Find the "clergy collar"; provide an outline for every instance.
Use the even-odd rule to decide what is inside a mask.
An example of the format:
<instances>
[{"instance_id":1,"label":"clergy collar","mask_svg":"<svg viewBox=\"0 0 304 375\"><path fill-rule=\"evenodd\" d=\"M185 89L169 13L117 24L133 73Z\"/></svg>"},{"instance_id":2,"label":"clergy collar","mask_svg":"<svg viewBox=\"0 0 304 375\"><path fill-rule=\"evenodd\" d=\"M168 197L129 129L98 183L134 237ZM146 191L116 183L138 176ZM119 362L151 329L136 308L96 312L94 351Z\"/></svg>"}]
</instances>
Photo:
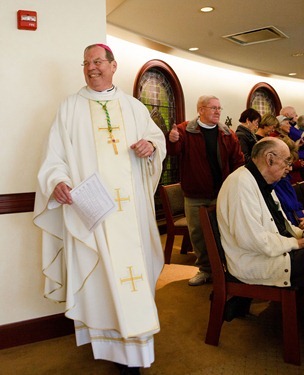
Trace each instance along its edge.
<instances>
[{"instance_id":1,"label":"clergy collar","mask_svg":"<svg viewBox=\"0 0 304 375\"><path fill-rule=\"evenodd\" d=\"M115 89L115 87L113 84L112 87L104 91L109 92Z\"/></svg>"},{"instance_id":2,"label":"clergy collar","mask_svg":"<svg viewBox=\"0 0 304 375\"><path fill-rule=\"evenodd\" d=\"M102 91L98 91L91 89L88 85L87 87L88 91L92 93L98 93L105 94L110 92L116 89L116 88L113 84L112 87Z\"/></svg>"},{"instance_id":3,"label":"clergy collar","mask_svg":"<svg viewBox=\"0 0 304 375\"><path fill-rule=\"evenodd\" d=\"M200 121L199 117L197 120L197 122L199 125L200 126L206 129L213 129L218 125L208 125Z\"/></svg>"},{"instance_id":4,"label":"clergy collar","mask_svg":"<svg viewBox=\"0 0 304 375\"><path fill-rule=\"evenodd\" d=\"M255 164L251 159L245 166L251 173L254 177L261 191L268 191L270 194L273 189L273 185L272 184L268 184L260 172Z\"/></svg>"}]
</instances>

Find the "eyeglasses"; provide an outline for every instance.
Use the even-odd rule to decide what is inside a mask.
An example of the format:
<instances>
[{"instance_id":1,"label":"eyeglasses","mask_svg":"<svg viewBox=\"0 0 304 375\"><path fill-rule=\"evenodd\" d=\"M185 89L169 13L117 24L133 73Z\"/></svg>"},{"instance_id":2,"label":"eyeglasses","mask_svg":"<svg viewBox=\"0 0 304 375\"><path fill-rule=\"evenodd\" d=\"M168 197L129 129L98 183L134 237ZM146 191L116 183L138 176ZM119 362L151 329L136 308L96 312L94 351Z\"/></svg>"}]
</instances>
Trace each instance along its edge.
<instances>
[{"instance_id":1,"label":"eyeglasses","mask_svg":"<svg viewBox=\"0 0 304 375\"><path fill-rule=\"evenodd\" d=\"M98 66L96 67L100 66L103 62L110 61L106 59L96 59L91 62L85 60L81 65L82 66L86 67L90 65L90 63L92 63L96 66Z\"/></svg>"},{"instance_id":2,"label":"eyeglasses","mask_svg":"<svg viewBox=\"0 0 304 375\"><path fill-rule=\"evenodd\" d=\"M292 165L292 161L289 159L285 159L273 152L270 152L270 153L279 158L284 162L285 166L290 168Z\"/></svg>"},{"instance_id":3,"label":"eyeglasses","mask_svg":"<svg viewBox=\"0 0 304 375\"><path fill-rule=\"evenodd\" d=\"M213 111L221 111L224 109L222 107L218 107L214 106L210 107L211 106L202 106L202 108L208 108L212 110Z\"/></svg>"}]
</instances>

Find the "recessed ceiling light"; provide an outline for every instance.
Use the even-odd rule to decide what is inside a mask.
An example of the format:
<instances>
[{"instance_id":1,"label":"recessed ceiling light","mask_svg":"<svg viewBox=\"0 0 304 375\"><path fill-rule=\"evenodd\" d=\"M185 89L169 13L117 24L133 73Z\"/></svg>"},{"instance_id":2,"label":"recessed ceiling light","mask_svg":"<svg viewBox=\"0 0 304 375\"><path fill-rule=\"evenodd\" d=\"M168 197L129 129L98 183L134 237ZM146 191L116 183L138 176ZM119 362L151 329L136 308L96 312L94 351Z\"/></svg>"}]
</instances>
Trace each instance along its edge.
<instances>
[{"instance_id":1,"label":"recessed ceiling light","mask_svg":"<svg viewBox=\"0 0 304 375\"><path fill-rule=\"evenodd\" d=\"M287 75L292 76L296 76L298 74L296 73L290 73Z\"/></svg>"},{"instance_id":2,"label":"recessed ceiling light","mask_svg":"<svg viewBox=\"0 0 304 375\"><path fill-rule=\"evenodd\" d=\"M190 50L188 51L196 51L200 49L197 47L192 47L188 49Z\"/></svg>"},{"instance_id":3,"label":"recessed ceiling light","mask_svg":"<svg viewBox=\"0 0 304 375\"><path fill-rule=\"evenodd\" d=\"M215 9L212 7L206 6L208 7L205 7L201 8L201 11L206 13L211 12Z\"/></svg>"}]
</instances>

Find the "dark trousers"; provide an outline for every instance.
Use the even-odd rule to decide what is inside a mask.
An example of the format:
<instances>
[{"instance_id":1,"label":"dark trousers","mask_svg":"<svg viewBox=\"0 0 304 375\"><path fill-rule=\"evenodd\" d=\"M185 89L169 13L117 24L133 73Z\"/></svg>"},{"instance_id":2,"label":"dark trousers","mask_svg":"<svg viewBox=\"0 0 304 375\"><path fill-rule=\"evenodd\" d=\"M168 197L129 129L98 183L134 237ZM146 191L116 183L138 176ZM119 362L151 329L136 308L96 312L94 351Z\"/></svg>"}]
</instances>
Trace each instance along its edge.
<instances>
[{"instance_id":1,"label":"dark trousers","mask_svg":"<svg viewBox=\"0 0 304 375\"><path fill-rule=\"evenodd\" d=\"M297 250L293 250L288 254L290 254L291 262L291 276L290 280L291 282L291 286L293 286L304 287L304 248L302 249Z\"/></svg>"}]
</instances>

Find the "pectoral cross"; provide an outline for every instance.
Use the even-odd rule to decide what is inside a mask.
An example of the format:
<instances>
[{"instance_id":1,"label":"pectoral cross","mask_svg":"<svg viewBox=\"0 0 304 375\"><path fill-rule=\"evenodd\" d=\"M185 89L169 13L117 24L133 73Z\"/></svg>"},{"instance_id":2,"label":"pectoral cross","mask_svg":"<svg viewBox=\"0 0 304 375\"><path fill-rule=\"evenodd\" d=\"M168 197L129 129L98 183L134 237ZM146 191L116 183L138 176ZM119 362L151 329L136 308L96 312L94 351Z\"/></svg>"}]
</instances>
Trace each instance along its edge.
<instances>
[{"instance_id":1,"label":"pectoral cross","mask_svg":"<svg viewBox=\"0 0 304 375\"><path fill-rule=\"evenodd\" d=\"M130 277L122 279L121 277L120 280L121 284L123 284L125 282L131 282L132 287L131 291L134 292L136 292L137 291L135 283L136 280L143 280L142 274L139 276L133 276L133 272L132 270L133 266L126 267L130 270L129 271Z\"/></svg>"},{"instance_id":2,"label":"pectoral cross","mask_svg":"<svg viewBox=\"0 0 304 375\"><path fill-rule=\"evenodd\" d=\"M116 189L115 189L117 193L117 199L116 197L115 201L118 202L118 211L123 211L122 208L121 201L130 201L130 196L124 198L120 197L120 191L119 193L120 188Z\"/></svg>"},{"instance_id":3,"label":"pectoral cross","mask_svg":"<svg viewBox=\"0 0 304 375\"><path fill-rule=\"evenodd\" d=\"M108 144L112 143L114 151L115 154L118 155L118 151L116 143L120 142L118 141L120 140L116 139L115 138L111 132L109 136ZM100 127L99 130L101 130Z\"/></svg>"},{"instance_id":4,"label":"pectoral cross","mask_svg":"<svg viewBox=\"0 0 304 375\"><path fill-rule=\"evenodd\" d=\"M96 102L101 105L101 106L105 112L107 124L107 129L109 133L109 137L108 144L112 144L114 151L115 155L118 155L118 152L117 145L116 145L119 141L120 140L116 139L115 138L112 132L113 132L113 129L119 129L119 127L112 127L109 113L107 107L107 102L104 104L98 101ZM99 127L98 130L103 130L106 128L103 128Z\"/></svg>"}]
</instances>

